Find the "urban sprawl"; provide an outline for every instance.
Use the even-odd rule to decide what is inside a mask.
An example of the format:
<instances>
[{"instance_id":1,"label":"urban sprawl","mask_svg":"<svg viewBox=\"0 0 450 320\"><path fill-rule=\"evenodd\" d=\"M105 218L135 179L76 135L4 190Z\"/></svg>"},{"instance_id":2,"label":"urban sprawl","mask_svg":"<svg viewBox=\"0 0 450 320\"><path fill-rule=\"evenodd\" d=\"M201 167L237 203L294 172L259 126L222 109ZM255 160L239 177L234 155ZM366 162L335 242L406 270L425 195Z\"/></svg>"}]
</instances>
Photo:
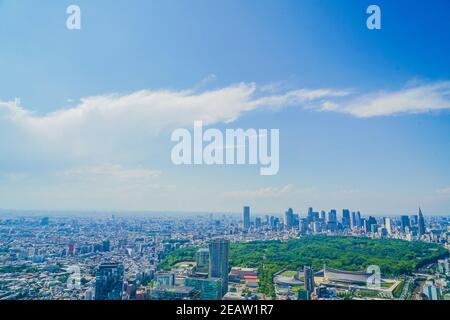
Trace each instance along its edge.
<instances>
[{"instance_id":1,"label":"urban sprawl","mask_svg":"<svg viewBox=\"0 0 450 320\"><path fill-rule=\"evenodd\" d=\"M282 300L351 299L450 300L450 273L448 253L450 236L449 218L425 216L419 208L417 215L405 215L397 217L363 217L359 211L344 210L319 211L309 208L306 214L297 214L290 208L282 215L252 215L249 207L244 207L242 215L223 214L173 215L96 215L56 214L48 215L17 213L0 213L0 300L268 300L273 299ZM377 275L377 266L361 266L354 270L333 267L333 259L327 257L319 268L309 264L275 268L264 254L256 265L231 256L236 245L257 243L280 244L311 239L334 239L338 240L342 238L430 245L430 251L444 249L445 254L429 261L424 260L416 270L395 275L385 274L382 267Z\"/></svg>"}]
</instances>

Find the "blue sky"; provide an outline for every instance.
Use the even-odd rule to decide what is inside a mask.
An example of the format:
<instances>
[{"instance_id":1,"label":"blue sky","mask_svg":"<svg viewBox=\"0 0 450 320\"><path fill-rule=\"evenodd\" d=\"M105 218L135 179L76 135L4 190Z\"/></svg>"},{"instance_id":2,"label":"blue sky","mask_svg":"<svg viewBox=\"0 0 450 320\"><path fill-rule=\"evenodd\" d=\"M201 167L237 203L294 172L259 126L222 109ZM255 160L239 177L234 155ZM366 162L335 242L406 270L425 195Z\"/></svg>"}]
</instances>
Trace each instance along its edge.
<instances>
[{"instance_id":1,"label":"blue sky","mask_svg":"<svg viewBox=\"0 0 450 320\"><path fill-rule=\"evenodd\" d=\"M416 212L420 204L428 214L448 214L450 209L449 137L450 133L450 4L446 0L414 1L240 0L119 1L60 1L0 0L0 207L9 209L142 210L239 211L243 205L251 205L255 211L278 213L289 207L304 213L308 206L326 210L347 207L369 214L396 214ZM170 160L170 134L175 127L189 127L200 117L211 119L209 125L219 128L280 128L280 173L272 177L260 177L256 167L175 167ZM366 7L375 3L382 9L382 30L372 32L366 28ZM82 13L82 30L66 30L66 7L74 3L80 6ZM249 108L249 100L282 97L280 105ZM316 99L304 98L311 93L320 94ZM285 98L295 92L295 102Z\"/></svg>"}]
</instances>

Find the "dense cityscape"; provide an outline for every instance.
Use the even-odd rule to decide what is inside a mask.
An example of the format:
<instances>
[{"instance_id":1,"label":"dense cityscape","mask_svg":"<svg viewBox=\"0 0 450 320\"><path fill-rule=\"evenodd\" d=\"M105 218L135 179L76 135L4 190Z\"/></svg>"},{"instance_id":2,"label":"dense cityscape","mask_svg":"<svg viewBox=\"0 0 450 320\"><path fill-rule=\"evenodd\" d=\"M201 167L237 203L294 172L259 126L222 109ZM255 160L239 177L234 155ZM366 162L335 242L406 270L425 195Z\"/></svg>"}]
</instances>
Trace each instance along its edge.
<instances>
[{"instance_id":1,"label":"dense cityscape","mask_svg":"<svg viewBox=\"0 0 450 320\"><path fill-rule=\"evenodd\" d=\"M305 214L297 214L290 208L282 215L258 215L251 213L250 207L244 207L242 215L226 214L171 215L167 214L106 215L60 214L48 215L4 212L0 216L0 299L5 300L275 300L344 300L349 299L450 300L450 273L448 253L450 236L448 217L424 216L421 209L414 215L403 215L399 217L365 217L358 211L344 210L316 211L310 207ZM389 258L391 248L401 251L396 257L399 266L386 267L382 259ZM271 250L280 250L274 259L271 255ZM284 258L285 253L299 256Z\"/></svg>"}]
</instances>

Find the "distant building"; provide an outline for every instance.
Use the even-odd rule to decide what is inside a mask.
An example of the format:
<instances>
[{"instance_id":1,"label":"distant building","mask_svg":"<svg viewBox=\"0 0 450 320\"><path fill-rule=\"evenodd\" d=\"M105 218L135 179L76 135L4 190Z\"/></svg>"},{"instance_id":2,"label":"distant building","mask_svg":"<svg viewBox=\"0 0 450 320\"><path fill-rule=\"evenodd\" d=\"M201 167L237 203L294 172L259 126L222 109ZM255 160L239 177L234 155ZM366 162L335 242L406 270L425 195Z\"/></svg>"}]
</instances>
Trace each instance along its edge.
<instances>
[{"instance_id":1,"label":"distant building","mask_svg":"<svg viewBox=\"0 0 450 320\"><path fill-rule=\"evenodd\" d=\"M205 278L207 279L199 278L185 278L185 287L191 287L200 292L199 296L201 300L221 300L223 296L222 284L222 280L219 278Z\"/></svg>"},{"instance_id":2,"label":"distant building","mask_svg":"<svg viewBox=\"0 0 450 320\"><path fill-rule=\"evenodd\" d=\"M41 219L41 223L39 223L43 226L45 226L49 225L49 218L47 217L45 217Z\"/></svg>"},{"instance_id":3,"label":"distant building","mask_svg":"<svg viewBox=\"0 0 450 320\"><path fill-rule=\"evenodd\" d=\"M250 214L250 207L247 206L243 208L243 226L242 224L243 230L247 230L249 229L251 225Z\"/></svg>"},{"instance_id":4,"label":"distant building","mask_svg":"<svg viewBox=\"0 0 450 320\"><path fill-rule=\"evenodd\" d=\"M246 284L247 287L257 288L259 284L258 281L258 269L256 268L247 268L233 267L230 272L229 275L229 280L230 282Z\"/></svg>"},{"instance_id":5,"label":"distant building","mask_svg":"<svg viewBox=\"0 0 450 320\"><path fill-rule=\"evenodd\" d=\"M75 244L73 243L69 243L68 248L67 254L70 256L73 256L75 253Z\"/></svg>"},{"instance_id":6,"label":"distant building","mask_svg":"<svg viewBox=\"0 0 450 320\"><path fill-rule=\"evenodd\" d=\"M388 234L392 234L392 222L391 218L387 217L384 219L385 223L385 227L387 231Z\"/></svg>"},{"instance_id":7,"label":"distant building","mask_svg":"<svg viewBox=\"0 0 450 320\"><path fill-rule=\"evenodd\" d=\"M203 249L199 249L196 253L196 271L199 272L203 272L208 273L209 269L209 249L205 248L201 248Z\"/></svg>"},{"instance_id":8,"label":"distant building","mask_svg":"<svg viewBox=\"0 0 450 320\"><path fill-rule=\"evenodd\" d=\"M95 300L122 300L123 288L124 266L120 263L103 263L98 267L96 274Z\"/></svg>"},{"instance_id":9,"label":"distant building","mask_svg":"<svg viewBox=\"0 0 450 320\"><path fill-rule=\"evenodd\" d=\"M294 223L294 213L292 208L290 208L285 212L284 217L284 223L285 229L290 229L293 227Z\"/></svg>"},{"instance_id":10,"label":"distant building","mask_svg":"<svg viewBox=\"0 0 450 320\"><path fill-rule=\"evenodd\" d=\"M351 224L350 211L347 209L343 209L342 221L342 225L346 228L349 228Z\"/></svg>"},{"instance_id":11,"label":"distant building","mask_svg":"<svg viewBox=\"0 0 450 320\"><path fill-rule=\"evenodd\" d=\"M408 231L407 230L407 227L409 230L410 226L410 221L408 216L406 215L402 215L400 218L401 227L401 231L404 232Z\"/></svg>"},{"instance_id":12,"label":"distant building","mask_svg":"<svg viewBox=\"0 0 450 320\"><path fill-rule=\"evenodd\" d=\"M336 210L332 209L328 214L328 221L326 222L331 223L337 223L337 214Z\"/></svg>"},{"instance_id":13,"label":"distant building","mask_svg":"<svg viewBox=\"0 0 450 320\"><path fill-rule=\"evenodd\" d=\"M351 214L351 218L350 223L352 229L354 229L358 227L357 222L356 216L356 212L353 211Z\"/></svg>"},{"instance_id":14,"label":"distant building","mask_svg":"<svg viewBox=\"0 0 450 320\"><path fill-rule=\"evenodd\" d=\"M357 211L356 216L356 223L357 227L361 227L362 223L361 222L361 215L360 211Z\"/></svg>"},{"instance_id":15,"label":"distant building","mask_svg":"<svg viewBox=\"0 0 450 320\"><path fill-rule=\"evenodd\" d=\"M102 251L105 252L109 252L110 250L110 242L109 240L105 240L104 242L103 240L102 247Z\"/></svg>"},{"instance_id":16,"label":"distant building","mask_svg":"<svg viewBox=\"0 0 450 320\"><path fill-rule=\"evenodd\" d=\"M158 288L171 287L175 285L175 273L173 272L156 272L155 275L155 286Z\"/></svg>"},{"instance_id":17,"label":"distant building","mask_svg":"<svg viewBox=\"0 0 450 320\"><path fill-rule=\"evenodd\" d=\"M190 287L183 287L179 286L175 287L155 288L150 290L150 299L155 300L199 300L200 292L194 288Z\"/></svg>"},{"instance_id":18,"label":"distant building","mask_svg":"<svg viewBox=\"0 0 450 320\"><path fill-rule=\"evenodd\" d=\"M258 230L261 226L262 224L262 221L260 217L257 217L255 220L255 226Z\"/></svg>"},{"instance_id":19,"label":"distant building","mask_svg":"<svg viewBox=\"0 0 450 320\"><path fill-rule=\"evenodd\" d=\"M315 285L314 280L314 273L311 267L307 266L305 266L304 269L304 287L309 296L313 293Z\"/></svg>"},{"instance_id":20,"label":"distant building","mask_svg":"<svg viewBox=\"0 0 450 320\"><path fill-rule=\"evenodd\" d=\"M439 300L441 295L441 292L439 288L430 283L428 283L424 286L423 287L422 292L428 300Z\"/></svg>"},{"instance_id":21,"label":"distant building","mask_svg":"<svg viewBox=\"0 0 450 320\"><path fill-rule=\"evenodd\" d=\"M229 248L229 241L224 239L213 239L209 244L209 251L210 255L209 259L209 276L212 278L220 278L222 281L222 296L226 294L228 290L228 276L229 270L228 266Z\"/></svg>"},{"instance_id":22,"label":"distant building","mask_svg":"<svg viewBox=\"0 0 450 320\"><path fill-rule=\"evenodd\" d=\"M419 236L423 236L426 232L424 218L420 207L419 210L418 227L418 234Z\"/></svg>"}]
</instances>

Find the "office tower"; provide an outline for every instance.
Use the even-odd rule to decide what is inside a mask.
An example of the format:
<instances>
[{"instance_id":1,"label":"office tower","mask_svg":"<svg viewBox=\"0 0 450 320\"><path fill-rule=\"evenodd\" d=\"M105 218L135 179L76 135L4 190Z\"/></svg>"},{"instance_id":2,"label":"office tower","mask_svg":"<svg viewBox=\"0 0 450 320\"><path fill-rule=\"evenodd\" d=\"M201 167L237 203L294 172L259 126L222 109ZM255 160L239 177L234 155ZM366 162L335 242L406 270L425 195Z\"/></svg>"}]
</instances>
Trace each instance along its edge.
<instances>
[{"instance_id":1,"label":"office tower","mask_svg":"<svg viewBox=\"0 0 450 320\"><path fill-rule=\"evenodd\" d=\"M291 229L293 225L294 215L293 210L294 209L290 208L285 212L284 217L284 223L285 229Z\"/></svg>"},{"instance_id":2,"label":"office tower","mask_svg":"<svg viewBox=\"0 0 450 320\"><path fill-rule=\"evenodd\" d=\"M411 228L413 226L417 226L418 224L418 219L419 219L418 215L411 215L410 218L410 224Z\"/></svg>"},{"instance_id":3,"label":"office tower","mask_svg":"<svg viewBox=\"0 0 450 320\"><path fill-rule=\"evenodd\" d=\"M261 226L262 224L262 219L259 217L258 216L255 220L255 226L258 230Z\"/></svg>"},{"instance_id":4,"label":"office tower","mask_svg":"<svg viewBox=\"0 0 450 320\"><path fill-rule=\"evenodd\" d=\"M224 239L213 239L209 244L210 261L209 266L209 276L212 278L220 278L222 281L222 297L228 292L228 267L229 245L229 241Z\"/></svg>"},{"instance_id":5,"label":"office tower","mask_svg":"<svg viewBox=\"0 0 450 320\"><path fill-rule=\"evenodd\" d=\"M309 266L305 266L304 269L304 287L308 294L309 296L312 292L313 294L315 284L314 283L314 273L311 267Z\"/></svg>"},{"instance_id":6,"label":"office tower","mask_svg":"<svg viewBox=\"0 0 450 320\"><path fill-rule=\"evenodd\" d=\"M365 231L368 232L376 233L377 231L378 226L377 225L377 221L375 217L369 216L368 220L366 222L366 226Z\"/></svg>"},{"instance_id":7,"label":"office tower","mask_svg":"<svg viewBox=\"0 0 450 320\"><path fill-rule=\"evenodd\" d=\"M185 279L185 287L191 287L195 289L200 292L200 300L221 300L223 296L222 284L222 280L219 278L201 278L189 277Z\"/></svg>"},{"instance_id":8,"label":"office tower","mask_svg":"<svg viewBox=\"0 0 450 320\"><path fill-rule=\"evenodd\" d=\"M96 274L95 300L122 300L123 283L124 271L124 266L120 263L102 263L98 268Z\"/></svg>"},{"instance_id":9,"label":"office tower","mask_svg":"<svg viewBox=\"0 0 450 320\"><path fill-rule=\"evenodd\" d=\"M351 215L350 219L351 217L350 224L352 229L356 228L357 227L356 216L356 212L352 212Z\"/></svg>"},{"instance_id":10,"label":"office tower","mask_svg":"<svg viewBox=\"0 0 450 320\"><path fill-rule=\"evenodd\" d=\"M426 232L424 218L420 207L419 209L418 227L418 232L419 236L423 236L425 233Z\"/></svg>"},{"instance_id":11,"label":"office tower","mask_svg":"<svg viewBox=\"0 0 450 320\"><path fill-rule=\"evenodd\" d=\"M410 224L409 217L407 215L403 215L400 217L401 227L401 231L404 232L406 231L406 228L410 228Z\"/></svg>"},{"instance_id":12,"label":"office tower","mask_svg":"<svg viewBox=\"0 0 450 320\"><path fill-rule=\"evenodd\" d=\"M335 231L337 227L337 214L336 210L333 209L329 211L328 215L327 228L332 231Z\"/></svg>"},{"instance_id":13,"label":"office tower","mask_svg":"<svg viewBox=\"0 0 450 320\"><path fill-rule=\"evenodd\" d=\"M49 218L47 217L45 217L41 219L41 223L39 223L43 226L45 226L49 225Z\"/></svg>"},{"instance_id":14,"label":"office tower","mask_svg":"<svg viewBox=\"0 0 450 320\"><path fill-rule=\"evenodd\" d=\"M319 222L315 221L311 224L312 226L312 230L314 234L317 234L321 232L322 231L321 228L321 224Z\"/></svg>"},{"instance_id":15,"label":"office tower","mask_svg":"<svg viewBox=\"0 0 450 320\"><path fill-rule=\"evenodd\" d=\"M356 216L356 225L358 228L362 226L361 217L361 215L360 211L357 211Z\"/></svg>"},{"instance_id":16,"label":"office tower","mask_svg":"<svg viewBox=\"0 0 450 320\"><path fill-rule=\"evenodd\" d=\"M392 223L391 218L387 217L385 219L385 227L387 231L388 234L392 234Z\"/></svg>"},{"instance_id":17,"label":"office tower","mask_svg":"<svg viewBox=\"0 0 450 320\"><path fill-rule=\"evenodd\" d=\"M175 286L175 273L173 272L156 272L155 275L155 286L158 288L171 287Z\"/></svg>"},{"instance_id":18,"label":"office tower","mask_svg":"<svg viewBox=\"0 0 450 320\"><path fill-rule=\"evenodd\" d=\"M326 213L323 209L320 213L320 218L322 221L323 222L327 221L326 220Z\"/></svg>"},{"instance_id":19,"label":"office tower","mask_svg":"<svg viewBox=\"0 0 450 320\"><path fill-rule=\"evenodd\" d=\"M319 212L314 212L312 207L311 206L308 210L307 217L309 223L314 221L318 221L319 219Z\"/></svg>"},{"instance_id":20,"label":"office tower","mask_svg":"<svg viewBox=\"0 0 450 320\"><path fill-rule=\"evenodd\" d=\"M350 211L347 209L343 209L342 221L342 225L345 227L350 227Z\"/></svg>"},{"instance_id":21,"label":"office tower","mask_svg":"<svg viewBox=\"0 0 450 320\"><path fill-rule=\"evenodd\" d=\"M326 222L336 223L337 221L337 214L336 210L332 209L328 214L328 221Z\"/></svg>"},{"instance_id":22,"label":"office tower","mask_svg":"<svg viewBox=\"0 0 450 320\"><path fill-rule=\"evenodd\" d=\"M209 249L205 248L201 248L203 249L199 249L196 254L196 268L197 272L205 272L205 273L209 272Z\"/></svg>"},{"instance_id":23,"label":"office tower","mask_svg":"<svg viewBox=\"0 0 450 320\"><path fill-rule=\"evenodd\" d=\"M363 231L367 231L367 219L363 218L361 218L361 227Z\"/></svg>"},{"instance_id":24,"label":"office tower","mask_svg":"<svg viewBox=\"0 0 450 320\"><path fill-rule=\"evenodd\" d=\"M105 252L109 252L110 250L110 242L109 240L105 240L104 242L103 240L102 247L102 251Z\"/></svg>"},{"instance_id":25,"label":"office tower","mask_svg":"<svg viewBox=\"0 0 450 320\"><path fill-rule=\"evenodd\" d=\"M243 230L247 230L249 229L251 224L250 223L250 207L247 206L243 208Z\"/></svg>"},{"instance_id":26,"label":"office tower","mask_svg":"<svg viewBox=\"0 0 450 320\"><path fill-rule=\"evenodd\" d=\"M306 233L307 229L308 223L306 218L304 218L299 220L299 230L301 234Z\"/></svg>"}]
</instances>

